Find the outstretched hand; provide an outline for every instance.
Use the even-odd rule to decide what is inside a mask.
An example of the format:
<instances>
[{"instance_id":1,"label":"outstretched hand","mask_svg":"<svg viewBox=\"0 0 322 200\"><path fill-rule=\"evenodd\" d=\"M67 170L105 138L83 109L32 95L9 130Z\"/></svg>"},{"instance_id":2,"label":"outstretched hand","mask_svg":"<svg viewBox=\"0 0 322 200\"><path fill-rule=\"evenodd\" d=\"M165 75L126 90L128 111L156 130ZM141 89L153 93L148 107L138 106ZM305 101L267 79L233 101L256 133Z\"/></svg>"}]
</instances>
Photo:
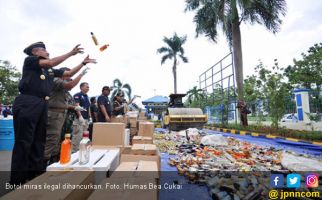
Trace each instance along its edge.
<instances>
[{"instance_id":1,"label":"outstretched hand","mask_svg":"<svg viewBox=\"0 0 322 200\"><path fill-rule=\"evenodd\" d=\"M84 53L83 48L80 47L80 44L77 45L72 49L71 54L73 55L77 55L75 54L82 53L80 54Z\"/></svg>"},{"instance_id":2,"label":"outstretched hand","mask_svg":"<svg viewBox=\"0 0 322 200\"><path fill-rule=\"evenodd\" d=\"M96 62L97 64L96 59L93 59L89 58L89 55L87 55L87 56L83 61L84 64L92 63L96 64Z\"/></svg>"}]
</instances>

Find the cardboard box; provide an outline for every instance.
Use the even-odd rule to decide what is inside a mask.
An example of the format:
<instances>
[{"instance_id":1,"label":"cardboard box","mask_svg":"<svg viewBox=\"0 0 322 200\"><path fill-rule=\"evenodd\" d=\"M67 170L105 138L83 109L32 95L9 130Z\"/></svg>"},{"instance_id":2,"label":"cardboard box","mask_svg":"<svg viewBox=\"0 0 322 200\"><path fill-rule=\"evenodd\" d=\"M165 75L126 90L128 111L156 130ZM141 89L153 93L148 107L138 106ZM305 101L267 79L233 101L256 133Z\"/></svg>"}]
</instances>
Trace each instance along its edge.
<instances>
[{"instance_id":1,"label":"cardboard box","mask_svg":"<svg viewBox=\"0 0 322 200\"><path fill-rule=\"evenodd\" d=\"M111 122L116 123L123 123L127 125L128 121L128 116L124 115L120 115L116 116L112 116L111 118Z\"/></svg>"},{"instance_id":2,"label":"cardboard box","mask_svg":"<svg viewBox=\"0 0 322 200\"><path fill-rule=\"evenodd\" d=\"M134 136L132 142L133 146L135 144L153 144L153 142L152 137L136 136Z\"/></svg>"},{"instance_id":3,"label":"cardboard box","mask_svg":"<svg viewBox=\"0 0 322 200\"><path fill-rule=\"evenodd\" d=\"M134 128L138 127L137 123L137 119L135 118L129 118L129 120L130 128Z\"/></svg>"},{"instance_id":4,"label":"cardboard box","mask_svg":"<svg viewBox=\"0 0 322 200\"><path fill-rule=\"evenodd\" d=\"M158 185L156 179L150 178L151 179L145 178L139 178L125 177L123 178L108 178L101 182L102 188L115 185L120 187L120 189L110 189L110 188L99 190L95 190L87 200L107 199L128 200L128 199L151 200L158 200L158 190L159 192Z\"/></svg>"},{"instance_id":5,"label":"cardboard box","mask_svg":"<svg viewBox=\"0 0 322 200\"><path fill-rule=\"evenodd\" d=\"M139 115L139 117L146 117L146 112L140 112Z\"/></svg>"},{"instance_id":6,"label":"cardboard box","mask_svg":"<svg viewBox=\"0 0 322 200\"><path fill-rule=\"evenodd\" d=\"M118 168L114 171L111 177L112 178L117 178L133 177L138 178L136 177L144 178L159 178L159 174L157 162L155 161L148 161L138 160L140 161L128 162L124 162L120 164Z\"/></svg>"},{"instance_id":7,"label":"cardboard box","mask_svg":"<svg viewBox=\"0 0 322 200\"><path fill-rule=\"evenodd\" d=\"M149 122L148 120L140 119L138 119L137 122L137 127L139 127L140 123Z\"/></svg>"},{"instance_id":8,"label":"cardboard box","mask_svg":"<svg viewBox=\"0 0 322 200\"><path fill-rule=\"evenodd\" d=\"M139 115L138 119L141 120L147 120L146 113L144 112L140 112Z\"/></svg>"},{"instance_id":9,"label":"cardboard box","mask_svg":"<svg viewBox=\"0 0 322 200\"><path fill-rule=\"evenodd\" d=\"M154 140L154 123L150 122L140 122L139 127L138 135L141 136L152 137Z\"/></svg>"},{"instance_id":10,"label":"cardboard box","mask_svg":"<svg viewBox=\"0 0 322 200\"><path fill-rule=\"evenodd\" d=\"M46 172L32 180L22 186L22 189L17 189L5 195L0 199L6 200L10 200L17 199L21 200L34 199L59 199L72 200L76 199L80 200L84 200L88 198L94 190L89 186L94 184L94 175L93 171L56 171ZM73 186L85 186L82 188L73 188Z\"/></svg>"},{"instance_id":11,"label":"cardboard box","mask_svg":"<svg viewBox=\"0 0 322 200\"><path fill-rule=\"evenodd\" d=\"M118 145L124 145L124 141L125 124L123 123L94 123L93 129L92 144L95 145L113 146Z\"/></svg>"},{"instance_id":12,"label":"cardboard box","mask_svg":"<svg viewBox=\"0 0 322 200\"><path fill-rule=\"evenodd\" d=\"M157 149L156 145L152 144L133 144L132 148L131 149L132 151L131 152L132 154L147 155L155 155L157 150Z\"/></svg>"},{"instance_id":13,"label":"cardboard box","mask_svg":"<svg viewBox=\"0 0 322 200\"><path fill-rule=\"evenodd\" d=\"M161 168L160 154L158 150L156 150L156 154L154 155L136 155L132 153L131 147L125 147L122 152L121 155L121 159L120 163L125 162L133 162L142 160L143 161L156 161L158 166L158 169L160 172Z\"/></svg>"},{"instance_id":14,"label":"cardboard box","mask_svg":"<svg viewBox=\"0 0 322 200\"><path fill-rule=\"evenodd\" d=\"M139 115L139 112L137 111L130 111L125 114L130 118L134 118L138 119Z\"/></svg>"}]
</instances>

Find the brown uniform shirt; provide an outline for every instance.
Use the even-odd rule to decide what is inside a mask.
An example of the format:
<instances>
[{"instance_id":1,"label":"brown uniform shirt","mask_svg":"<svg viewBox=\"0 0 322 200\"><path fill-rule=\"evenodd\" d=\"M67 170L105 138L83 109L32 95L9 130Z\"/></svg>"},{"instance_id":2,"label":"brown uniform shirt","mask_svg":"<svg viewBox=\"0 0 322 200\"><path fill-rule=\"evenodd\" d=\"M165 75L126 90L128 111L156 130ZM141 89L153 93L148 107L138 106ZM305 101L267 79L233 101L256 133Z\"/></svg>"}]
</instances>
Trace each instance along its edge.
<instances>
[{"instance_id":1,"label":"brown uniform shirt","mask_svg":"<svg viewBox=\"0 0 322 200\"><path fill-rule=\"evenodd\" d=\"M56 108L67 109L67 105L66 92L64 88L64 80L63 80L59 78L55 78L54 81L54 85L50 95L49 104L49 108Z\"/></svg>"}]
</instances>

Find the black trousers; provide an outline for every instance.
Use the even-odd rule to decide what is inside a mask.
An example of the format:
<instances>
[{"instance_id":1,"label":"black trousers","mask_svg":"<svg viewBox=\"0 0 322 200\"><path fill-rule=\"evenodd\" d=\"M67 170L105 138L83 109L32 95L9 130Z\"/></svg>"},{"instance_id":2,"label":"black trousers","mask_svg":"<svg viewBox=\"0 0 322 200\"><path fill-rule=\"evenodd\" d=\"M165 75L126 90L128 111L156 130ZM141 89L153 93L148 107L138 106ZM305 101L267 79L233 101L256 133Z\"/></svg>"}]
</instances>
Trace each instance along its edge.
<instances>
[{"instance_id":1,"label":"black trousers","mask_svg":"<svg viewBox=\"0 0 322 200\"><path fill-rule=\"evenodd\" d=\"M24 95L20 94L15 100L13 106L13 114L15 137L15 141L13 150L12 154L11 173L11 184L17 184L24 183L28 180L30 180L45 171L44 158L44 150L46 139L46 129L48 105L44 99L37 97L28 95Z\"/></svg>"}]
</instances>

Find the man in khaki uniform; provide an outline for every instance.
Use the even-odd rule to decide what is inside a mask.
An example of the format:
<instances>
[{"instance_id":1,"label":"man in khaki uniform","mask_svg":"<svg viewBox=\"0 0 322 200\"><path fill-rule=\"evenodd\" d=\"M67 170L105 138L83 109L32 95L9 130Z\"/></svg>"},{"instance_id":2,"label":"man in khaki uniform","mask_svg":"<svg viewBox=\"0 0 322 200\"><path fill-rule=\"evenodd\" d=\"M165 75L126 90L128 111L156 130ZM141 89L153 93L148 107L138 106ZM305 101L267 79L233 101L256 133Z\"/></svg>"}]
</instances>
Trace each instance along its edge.
<instances>
[{"instance_id":1,"label":"man in khaki uniform","mask_svg":"<svg viewBox=\"0 0 322 200\"><path fill-rule=\"evenodd\" d=\"M60 144L61 132L66 117L67 109L71 108L75 110L81 110L81 108L73 106L68 104L66 97L66 92L76 86L84 75L85 75L87 71L85 68L73 81L70 77L62 78L54 78L54 85L50 95L50 98L48 104L49 109L48 110L48 118L46 140L44 155L44 164L47 165L51 163L59 161ZM88 63L92 63L95 61L86 57L81 65L83 66ZM70 69L66 68L61 68L65 71L70 71ZM79 72L77 70L75 73Z\"/></svg>"}]
</instances>

